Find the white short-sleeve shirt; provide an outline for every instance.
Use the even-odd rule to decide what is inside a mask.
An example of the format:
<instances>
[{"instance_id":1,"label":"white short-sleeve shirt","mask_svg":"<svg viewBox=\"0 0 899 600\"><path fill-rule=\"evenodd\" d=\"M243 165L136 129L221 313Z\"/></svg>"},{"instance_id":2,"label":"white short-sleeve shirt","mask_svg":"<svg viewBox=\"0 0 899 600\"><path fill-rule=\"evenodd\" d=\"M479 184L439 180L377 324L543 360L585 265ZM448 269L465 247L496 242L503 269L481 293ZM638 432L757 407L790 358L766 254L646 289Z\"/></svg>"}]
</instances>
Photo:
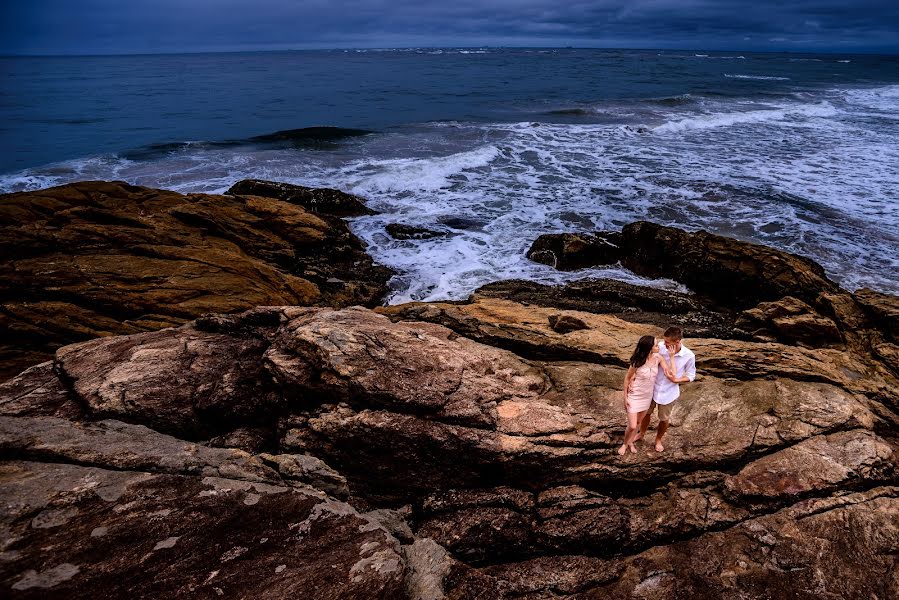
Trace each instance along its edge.
<instances>
[{"instance_id":1,"label":"white short-sleeve shirt","mask_svg":"<svg viewBox=\"0 0 899 600\"><path fill-rule=\"evenodd\" d=\"M668 379L663 369L659 368L654 388L653 399L658 405L665 405L675 401L680 395L680 385ZM674 356L675 376L680 377L686 375L690 381L694 381L696 373L694 353L682 344L680 349ZM669 354L663 340L659 344L659 353L665 362L669 364Z\"/></svg>"}]
</instances>

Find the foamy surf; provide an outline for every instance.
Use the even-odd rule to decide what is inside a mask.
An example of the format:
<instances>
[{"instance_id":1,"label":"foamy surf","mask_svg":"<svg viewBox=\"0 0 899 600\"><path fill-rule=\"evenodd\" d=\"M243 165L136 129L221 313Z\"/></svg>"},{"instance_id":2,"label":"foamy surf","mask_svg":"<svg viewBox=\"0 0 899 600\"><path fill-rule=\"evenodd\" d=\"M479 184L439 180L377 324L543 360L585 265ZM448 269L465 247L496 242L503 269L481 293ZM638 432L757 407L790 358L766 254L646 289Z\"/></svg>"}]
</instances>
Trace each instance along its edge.
<instances>
[{"instance_id":1,"label":"foamy surf","mask_svg":"<svg viewBox=\"0 0 899 600\"><path fill-rule=\"evenodd\" d=\"M379 214L352 220L350 226L366 243L373 258L397 270L389 301L463 299L479 286L501 279L520 278L552 284L594 275L671 288L671 281L645 281L618 267L563 273L525 259L525 252L535 237L549 232L614 230L631 221L644 219L694 230L705 229L813 257L847 288L867 286L899 292L899 198L899 149L895 146L899 85L805 91L777 100L676 95L627 103L566 104L618 115L627 123L469 122L457 121L422 124L359 137L324 151L295 146L184 144L141 161L108 155L63 162L0 176L2 191L40 188L81 179L123 179L131 183L183 191L225 192L237 179L261 178L314 186L338 187L364 196ZM395 221L439 230L444 236L427 240L393 240L384 228Z\"/></svg>"}]
</instances>

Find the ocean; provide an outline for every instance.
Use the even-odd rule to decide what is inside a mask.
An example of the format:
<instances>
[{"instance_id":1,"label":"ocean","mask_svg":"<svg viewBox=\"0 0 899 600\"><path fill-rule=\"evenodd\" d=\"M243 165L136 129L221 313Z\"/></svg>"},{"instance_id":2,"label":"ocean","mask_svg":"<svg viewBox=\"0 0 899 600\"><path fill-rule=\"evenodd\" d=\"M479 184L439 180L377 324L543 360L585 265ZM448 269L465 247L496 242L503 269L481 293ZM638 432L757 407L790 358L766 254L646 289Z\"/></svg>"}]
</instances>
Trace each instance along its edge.
<instances>
[{"instance_id":1,"label":"ocean","mask_svg":"<svg viewBox=\"0 0 899 600\"><path fill-rule=\"evenodd\" d=\"M617 267L561 273L523 257L534 238L548 232L610 230L640 219L762 243L811 257L848 290L866 286L899 294L899 56L874 56L570 49L422 48L397 50L351 50L91 57L0 58L0 192L32 190L77 180L112 179L187 192L223 192L238 179L257 178L342 189L362 196L380 214L352 219L350 225L376 260L397 269L389 301L460 299L487 282L513 277L557 284L589 275L666 287L679 287L669 280L647 282ZM445 231L446 237L404 241L389 238L383 226L396 221Z\"/></svg>"}]
</instances>

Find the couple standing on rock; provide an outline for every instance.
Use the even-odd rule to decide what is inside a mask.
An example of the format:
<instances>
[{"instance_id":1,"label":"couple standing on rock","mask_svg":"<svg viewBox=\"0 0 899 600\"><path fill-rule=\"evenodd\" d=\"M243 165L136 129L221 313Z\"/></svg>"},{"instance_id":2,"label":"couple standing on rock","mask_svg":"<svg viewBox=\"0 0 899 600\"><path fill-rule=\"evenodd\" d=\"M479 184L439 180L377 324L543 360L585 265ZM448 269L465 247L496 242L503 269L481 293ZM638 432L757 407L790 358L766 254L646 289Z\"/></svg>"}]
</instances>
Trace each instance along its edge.
<instances>
[{"instance_id":1,"label":"couple standing on rock","mask_svg":"<svg viewBox=\"0 0 899 600\"><path fill-rule=\"evenodd\" d=\"M642 336L630 360L630 366L624 380L624 400L628 421L623 443L618 451L621 456L629 451L636 453L634 443L644 437L649 425L653 409L658 407L658 423L654 450L661 453L664 449L662 441L667 430L673 405L680 395L679 383L693 381L696 374L694 353L682 344L682 330L678 327L669 327L665 332L662 340L657 343L653 336Z\"/></svg>"}]
</instances>

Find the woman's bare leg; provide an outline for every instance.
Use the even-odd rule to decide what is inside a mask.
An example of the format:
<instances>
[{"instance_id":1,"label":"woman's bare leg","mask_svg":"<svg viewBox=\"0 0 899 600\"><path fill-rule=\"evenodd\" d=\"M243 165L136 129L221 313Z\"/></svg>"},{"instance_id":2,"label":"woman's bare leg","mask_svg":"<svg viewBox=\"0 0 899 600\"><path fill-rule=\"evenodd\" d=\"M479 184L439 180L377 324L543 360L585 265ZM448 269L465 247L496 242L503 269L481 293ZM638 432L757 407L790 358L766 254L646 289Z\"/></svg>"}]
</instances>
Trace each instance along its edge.
<instances>
[{"instance_id":1,"label":"woman's bare leg","mask_svg":"<svg viewBox=\"0 0 899 600\"><path fill-rule=\"evenodd\" d=\"M628 423L625 431L623 444L617 452L621 455L625 455L629 447L633 452L632 438L638 427L638 417L640 413L635 413L627 412Z\"/></svg>"},{"instance_id":2,"label":"woman's bare leg","mask_svg":"<svg viewBox=\"0 0 899 600\"><path fill-rule=\"evenodd\" d=\"M639 432L639 428L645 415L646 415L648 411L641 411L635 415L634 430L632 433L630 441L627 443L632 453L637 453L636 449L633 444L636 439Z\"/></svg>"}]
</instances>

